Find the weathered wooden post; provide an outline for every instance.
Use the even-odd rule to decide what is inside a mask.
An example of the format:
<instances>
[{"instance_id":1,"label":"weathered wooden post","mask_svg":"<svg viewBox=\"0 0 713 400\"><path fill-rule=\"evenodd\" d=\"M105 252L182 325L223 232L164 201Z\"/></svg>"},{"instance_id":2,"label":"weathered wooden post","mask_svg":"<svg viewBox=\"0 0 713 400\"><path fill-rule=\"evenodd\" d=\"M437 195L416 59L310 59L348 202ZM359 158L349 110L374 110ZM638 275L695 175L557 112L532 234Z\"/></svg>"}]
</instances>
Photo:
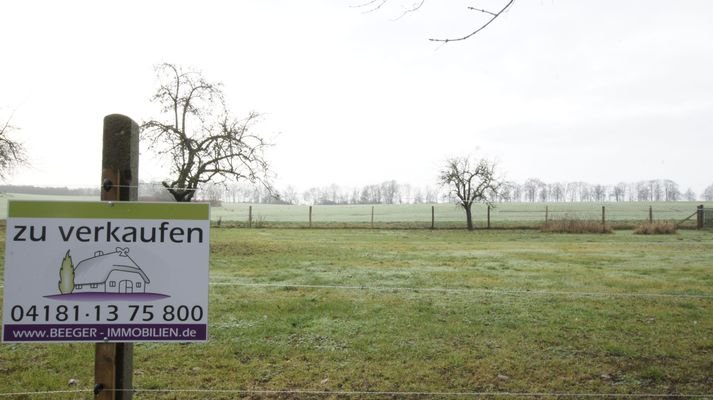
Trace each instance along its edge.
<instances>
[{"instance_id":1,"label":"weathered wooden post","mask_svg":"<svg viewBox=\"0 0 713 400\"><path fill-rule=\"evenodd\" d=\"M431 228L432 230L435 229L435 206L432 205L431 210Z\"/></svg>"},{"instance_id":2,"label":"weathered wooden post","mask_svg":"<svg viewBox=\"0 0 713 400\"><path fill-rule=\"evenodd\" d=\"M651 205L650 204L649 211L649 223L652 224L653 222L653 210Z\"/></svg>"},{"instance_id":3,"label":"weathered wooden post","mask_svg":"<svg viewBox=\"0 0 713 400\"><path fill-rule=\"evenodd\" d=\"M374 227L374 206L372 206L371 209L371 229L375 228Z\"/></svg>"},{"instance_id":4,"label":"weathered wooden post","mask_svg":"<svg viewBox=\"0 0 713 400\"><path fill-rule=\"evenodd\" d=\"M606 224L606 215L605 206L602 206L601 219L603 228Z\"/></svg>"},{"instance_id":5,"label":"weathered wooden post","mask_svg":"<svg viewBox=\"0 0 713 400\"><path fill-rule=\"evenodd\" d=\"M700 204L697 208L697 229L703 229L705 220L704 211L704 206Z\"/></svg>"},{"instance_id":6,"label":"weathered wooden post","mask_svg":"<svg viewBox=\"0 0 713 400\"><path fill-rule=\"evenodd\" d=\"M102 180L102 187L100 199L104 201L138 201L138 193L139 127L136 122L123 115L113 114L105 117L103 123ZM97 343L95 347L95 399L102 400L123 400L132 398L133 352L133 343Z\"/></svg>"},{"instance_id":7,"label":"weathered wooden post","mask_svg":"<svg viewBox=\"0 0 713 400\"><path fill-rule=\"evenodd\" d=\"M491 229L491 208L489 204L487 207L487 229Z\"/></svg>"},{"instance_id":8,"label":"weathered wooden post","mask_svg":"<svg viewBox=\"0 0 713 400\"><path fill-rule=\"evenodd\" d=\"M309 208L309 227L312 228L312 222L313 210L313 206L310 205Z\"/></svg>"},{"instance_id":9,"label":"weathered wooden post","mask_svg":"<svg viewBox=\"0 0 713 400\"><path fill-rule=\"evenodd\" d=\"M545 211L545 223L547 223L549 219L549 211L548 206L546 206Z\"/></svg>"},{"instance_id":10,"label":"weathered wooden post","mask_svg":"<svg viewBox=\"0 0 713 400\"><path fill-rule=\"evenodd\" d=\"M252 228L253 215L252 211L253 211L252 205L249 206L248 221L248 228Z\"/></svg>"}]
</instances>

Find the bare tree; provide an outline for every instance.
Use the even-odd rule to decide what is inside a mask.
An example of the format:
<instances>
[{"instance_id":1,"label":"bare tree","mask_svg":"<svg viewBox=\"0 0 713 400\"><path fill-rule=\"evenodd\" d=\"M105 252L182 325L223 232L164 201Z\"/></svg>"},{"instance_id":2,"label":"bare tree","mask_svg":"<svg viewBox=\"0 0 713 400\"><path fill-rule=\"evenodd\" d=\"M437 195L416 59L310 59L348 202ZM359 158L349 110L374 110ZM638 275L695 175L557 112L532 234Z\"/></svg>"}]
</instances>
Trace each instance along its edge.
<instances>
[{"instance_id":1,"label":"bare tree","mask_svg":"<svg viewBox=\"0 0 713 400\"><path fill-rule=\"evenodd\" d=\"M565 186L561 183L554 183L547 186L549 187L550 199L551 201L558 202L564 201L565 197Z\"/></svg>"},{"instance_id":2,"label":"bare tree","mask_svg":"<svg viewBox=\"0 0 713 400\"><path fill-rule=\"evenodd\" d=\"M538 201L541 197L541 191L546 185L544 182L536 178L529 178L523 185L523 189L525 196L526 201L533 202ZM545 193L545 199L546 197L546 191Z\"/></svg>"},{"instance_id":3,"label":"bare tree","mask_svg":"<svg viewBox=\"0 0 713 400\"><path fill-rule=\"evenodd\" d=\"M703 200L708 201L713 201L713 184L711 184L704 189L703 196Z\"/></svg>"},{"instance_id":4,"label":"bare tree","mask_svg":"<svg viewBox=\"0 0 713 400\"><path fill-rule=\"evenodd\" d=\"M679 187L677 183L669 179L665 179L663 182L664 197L665 201L679 201L681 197L681 193Z\"/></svg>"},{"instance_id":5,"label":"bare tree","mask_svg":"<svg viewBox=\"0 0 713 400\"><path fill-rule=\"evenodd\" d=\"M449 159L439 175L439 182L444 186L448 187L451 195L461 207L465 210L466 216L467 228L472 231L474 227L472 219L472 204L475 202L480 202L492 205L495 199L491 196L497 196L503 181L496 176L496 169L494 163L484 159L475 159L466 156Z\"/></svg>"},{"instance_id":6,"label":"bare tree","mask_svg":"<svg viewBox=\"0 0 713 400\"><path fill-rule=\"evenodd\" d=\"M660 180L650 180L649 183L651 189L650 191L651 197L651 201L662 201L664 198L663 186Z\"/></svg>"},{"instance_id":7,"label":"bare tree","mask_svg":"<svg viewBox=\"0 0 713 400\"><path fill-rule=\"evenodd\" d=\"M267 178L268 164L264 157L264 150L268 144L259 135L252 132L253 125L258 121L259 115L253 112L243 119L237 119L230 114L225 105L221 84L208 81L199 72L183 70L180 66L164 63L156 67L159 85L151 101L160 105L162 118L144 122L142 126L142 137L158 155L167 158L171 166L171 179L161 182L177 202L191 201L199 185L209 182L246 179L254 183L261 183L268 191L272 190Z\"/></svg>"},{"instance_id":8,"label":"bare tree","mask_svg":"<svg viewBox=\"0 0 713 400\"><path fill-rule=\"evenodd\" d=\"M613 194L616 202L619 202L624 201L627 186L626 183L621 182L617 184L616 184L613 189Z\"/></svg>"},{"instance_id":9,"label":"bare tree","mask_svg":"<svg viewBox=\"0 0 713 400\"><path fill-rule=\"evenodd\" d=\"M21 143L10 138L10 133L18 128L11 125L11 116L4 123L0 123L0 179L6 178L13 170L16 167L27 163L24 147Z\"/></svg>"},{"instance_id":10,"label":"bare tree","mask_svg":"<svg viewBox=\"0 0 713 400\"><path fill-rule=\"evenodd\" d=\"M282 193L280 197L285 203L290 204L298 204L298 195L296 190L293 186L289 185L283 190L282 189Z\"/></svg>"},{"instance_id":11,"label":"bare tree","mask_svg":"<svg viewBox=\"0 0 713 400\"><path fill-rule=\"evenodd\" d=\"M639 201L649 201L650 199L650 188L648 182L644 181L641 181L636 184L636 200Z\"/></svg>"},{"instance_id":12,"label":"bare tree","mask_svg":"<svg viewBox=\"0 0 713 400\"><path fill-rule=\"evenodd\" d=\"M487 27L510 8L514 5L515 0L502 0L502 7L498 9L488 9L468 6L463 9L474 12L480 16L486 17L475 23L475 27L469 33L451 38L430 38L428 41L445 43L457 41L462 41L471 38ZM356 5L356 7L366 9L369 13L380 9L391 0L368 0ZM410 4L403 8L400 18L407 14L417 11L425 4L426 0L413 0Z\"/></svg>"},{"instance_id":13,"label":"bare tree","mask_svg":"<svg viewBox=\"0 0 713 400\"><path fill-rule=\"evenodd\" d=\"M594 201L602 202L606 200L606 189L605 185L597 184L592 187L592 190L591 195Z\"/></svg>"},{"instance_id":14,"label":"bare tree","mask_svg":"<svg viewBox=\"0 0 713 400\"><path fill-rule=\"evenodd\" d=\"M690 188L688 188L686 192L684 194L684 199L687 201L696 201L696 193Z\"/></svg>"}]
</instances>

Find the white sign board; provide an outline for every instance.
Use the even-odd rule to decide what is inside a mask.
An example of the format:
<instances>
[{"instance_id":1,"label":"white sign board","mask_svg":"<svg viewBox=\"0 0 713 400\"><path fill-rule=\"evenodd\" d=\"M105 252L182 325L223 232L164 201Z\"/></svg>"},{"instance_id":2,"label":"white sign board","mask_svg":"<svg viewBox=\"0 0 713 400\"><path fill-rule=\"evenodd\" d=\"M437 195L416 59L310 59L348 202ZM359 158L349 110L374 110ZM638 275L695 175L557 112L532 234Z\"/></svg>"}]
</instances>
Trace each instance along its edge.
<instances>
[{"instance_id":1,"label":"white sign board","mask_svg":"<svg viewBox=\"0 0 713 400\"><path fill-rule=\"evenodd\" d=\"M2 338L4 342L115 342L174 341L187 342L207 340L209 241L209 205L188 203L84 202L45 202L11 201L8 206L4 283L3 328Z\"/></svg>"}]
</instances>

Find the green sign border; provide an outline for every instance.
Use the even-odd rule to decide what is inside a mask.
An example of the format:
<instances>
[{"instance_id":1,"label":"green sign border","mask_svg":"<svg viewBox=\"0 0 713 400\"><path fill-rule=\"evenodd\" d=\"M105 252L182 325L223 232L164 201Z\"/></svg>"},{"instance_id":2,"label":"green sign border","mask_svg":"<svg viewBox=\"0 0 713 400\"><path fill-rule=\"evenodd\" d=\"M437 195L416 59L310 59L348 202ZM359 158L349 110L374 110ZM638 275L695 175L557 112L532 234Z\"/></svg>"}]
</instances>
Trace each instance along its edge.
<instances>
[{"instance_id":1,"label":"green sign border","mask_svg":"<svg viewBox=\"0 0 713 400\"><path fill-rule=\"evenodd\" d=\"M93 202L33 201L10 200L8 204L8 218L73 218L96 219L149 219L172 220L209 220L210 206L206 203L173 203L121 202Z\"/></svg>"}]
</instances>

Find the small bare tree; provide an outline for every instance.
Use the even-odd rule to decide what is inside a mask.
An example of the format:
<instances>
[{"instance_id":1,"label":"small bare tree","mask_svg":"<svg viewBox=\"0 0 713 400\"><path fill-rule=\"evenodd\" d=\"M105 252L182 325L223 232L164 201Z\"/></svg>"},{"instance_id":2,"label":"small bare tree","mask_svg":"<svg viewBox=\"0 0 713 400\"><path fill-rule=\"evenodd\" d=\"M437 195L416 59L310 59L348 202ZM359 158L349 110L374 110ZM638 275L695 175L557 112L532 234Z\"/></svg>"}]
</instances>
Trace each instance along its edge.
<instances>
[{"instance_id":1,"label":"small bare tree","mask_svg":"<svg viewBox=\"0 0 713 400\"><path fill-rule=\"evenodd\" d=\"M161 106L162 118L147 121L142 124L142 138L149 142L150 148L160 156L167 158L171 166L172 178L161 183L178 203L191 201L199 185L210 182L245 179L255 183L260 183L272 190L267 178L268 164L264 157L264 150L268 145L262 137L252 132L253 125L258 121L259 115L253 112L243 119L237 119L230 114L225 105L221 84L208 81L198 72L186 71L176 65L165 63L156 68L160 85L151 100Z\"/></svg>"},{"instance_id":2,"label":"small bare tree","mask_svg":"<svg viewBox=\"0 0 713 400\"><path fill-rule=\"evenodd\" d=\"M708 201L713 201L713 183L705 188L702 196L703 200Z\"/></svg>"},{"instance_id":3,"label":"small bare tree","mask_svg":"<svg viewBox=\"0 0 713 400\"><path fill-rule=\"evenodd\" d=\"M448 187L453 198L455 198L458 205L464 209L466 214L467 229L472 231L474 227L472 219L472 206L474 202L481 202L492 206L495 199L503 182L496 174L496 168L495 163L484 159L475 159L467 156L448 159L444 167L439 174L439 182L444 186Z\"/></svg>"},{"instance_id":4,"label":"small bare tree","mask_svg":"<svg viewBox=\"0 0 713 400\"><path fill-rule=\"evenodd\" d=\"M18 128L11 125L11 118L8 118L4 123L0 123L0 179L6 178L12 171L15 167L27 163L24 147L21 143L10 138L10 133Z\"/></svg>"}]
</instances>

